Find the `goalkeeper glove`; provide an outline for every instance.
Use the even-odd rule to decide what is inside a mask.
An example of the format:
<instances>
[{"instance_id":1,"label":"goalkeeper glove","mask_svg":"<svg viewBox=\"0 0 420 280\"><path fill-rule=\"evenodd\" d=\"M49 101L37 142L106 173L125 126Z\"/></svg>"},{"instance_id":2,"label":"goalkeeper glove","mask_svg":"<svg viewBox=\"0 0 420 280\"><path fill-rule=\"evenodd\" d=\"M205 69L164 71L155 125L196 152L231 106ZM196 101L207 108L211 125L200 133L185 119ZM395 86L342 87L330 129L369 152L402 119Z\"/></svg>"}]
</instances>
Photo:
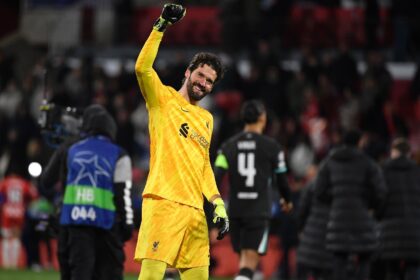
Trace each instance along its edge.
<instances>
[{"instance_id":1,"label":"goalkeeper glove","mask_svg":"<svg viewBox=\"0 0 420 280\"><path fill-rule=\"evenodd\" d=\"M216 198L213 202L214 207L215 205L213 223L215 223L217 226L219 230L217 238L217 240L219 240L223 239L226 234L228 233L229 229L229 221L223 200L219 197L220 198Z\"/></svg>"},{"instance_id":2,"label":"goalkeeper glove","mask_svg":"<svg viewBox=\"0 0 420 280\"><path fill-rule=\"evenodd\" d=\"M154 29L158 31L163 32L165 31L167 26L175 23L182 19L185 16L186 10L182 5L172 4L173 3L168 3L164 5L162 12L160 16L156 21L153 26L153 30Z\"/></svg>"}]
</instances>

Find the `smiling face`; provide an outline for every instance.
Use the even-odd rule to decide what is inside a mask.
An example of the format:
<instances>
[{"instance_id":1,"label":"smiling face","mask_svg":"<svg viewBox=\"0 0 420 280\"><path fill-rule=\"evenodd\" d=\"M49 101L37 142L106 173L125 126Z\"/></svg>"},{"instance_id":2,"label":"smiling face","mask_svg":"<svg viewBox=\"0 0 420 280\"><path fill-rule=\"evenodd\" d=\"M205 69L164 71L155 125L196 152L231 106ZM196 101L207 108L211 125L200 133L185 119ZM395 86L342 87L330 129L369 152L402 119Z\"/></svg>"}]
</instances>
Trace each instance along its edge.
<instances>
[{"instance_id":1,"label":"smiling face","mask_svg":"<svg viewBox=\"0 0 420 280\"><path fill-rule=\"evenodd\" d=\"M185 73L186 82L185 81L188 94L190 101L195 102L199 101L212 91L215 82L217 78L217 73L213 68L206 64L202 64L192 71L188 69Z\"/></svg>"}]
</instances>

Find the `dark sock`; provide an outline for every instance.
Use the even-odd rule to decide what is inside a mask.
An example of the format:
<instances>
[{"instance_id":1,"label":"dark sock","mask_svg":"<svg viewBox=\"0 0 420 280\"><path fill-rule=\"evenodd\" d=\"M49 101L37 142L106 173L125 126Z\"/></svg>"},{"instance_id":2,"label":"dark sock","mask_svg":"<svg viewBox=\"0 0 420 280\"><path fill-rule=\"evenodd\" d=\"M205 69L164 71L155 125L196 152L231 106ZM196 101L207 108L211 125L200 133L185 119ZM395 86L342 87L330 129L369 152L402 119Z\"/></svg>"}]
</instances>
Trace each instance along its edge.
<instances>
[{"instance_id":1,"label":"dark sock","mask_svg":"<svg viewBox=\"0 0 420 280\"><path fill-rule=\"evenodd\" d=\"M172 271L166 271L164 277L164 279L175 279L176 277L176 273Z\"/></svg>"},{"instance_id":2,"label":"dark sock","mask_svg":"<svg viewBox=\"0 0 420 280\"><path fill-rule=\"evenodd\" d=\"M254 278L253 277L254 271L250 269L245 267L246 268L241 268L238 275L244 276L249 278L250 279Z\"/></svg>"}]
</instances>

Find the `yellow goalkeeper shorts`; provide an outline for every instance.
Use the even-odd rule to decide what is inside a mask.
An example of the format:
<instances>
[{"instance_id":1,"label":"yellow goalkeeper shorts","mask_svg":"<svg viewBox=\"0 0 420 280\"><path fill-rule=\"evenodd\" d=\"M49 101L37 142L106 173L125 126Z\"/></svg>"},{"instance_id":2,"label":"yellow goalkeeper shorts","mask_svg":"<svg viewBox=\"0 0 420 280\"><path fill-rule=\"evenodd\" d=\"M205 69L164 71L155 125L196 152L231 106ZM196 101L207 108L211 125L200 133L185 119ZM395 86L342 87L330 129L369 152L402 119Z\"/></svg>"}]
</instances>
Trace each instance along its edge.
<instances>
[{"instance_id":1,"label":"yellow goalkeeper shorts","mask_svg":"<svg viewBox=\"0 0 420 280\"><path fill-rule=\"evenodd\" d=\"M134 259L137 261L144 259L150 259L162 261L175 268L189 268L203 266L209 266L209 246L208 229L205 214L203 210L157 197L148 197L143 198L142 213L142 220L138 237Z\"/></svg>"}]
</instances>

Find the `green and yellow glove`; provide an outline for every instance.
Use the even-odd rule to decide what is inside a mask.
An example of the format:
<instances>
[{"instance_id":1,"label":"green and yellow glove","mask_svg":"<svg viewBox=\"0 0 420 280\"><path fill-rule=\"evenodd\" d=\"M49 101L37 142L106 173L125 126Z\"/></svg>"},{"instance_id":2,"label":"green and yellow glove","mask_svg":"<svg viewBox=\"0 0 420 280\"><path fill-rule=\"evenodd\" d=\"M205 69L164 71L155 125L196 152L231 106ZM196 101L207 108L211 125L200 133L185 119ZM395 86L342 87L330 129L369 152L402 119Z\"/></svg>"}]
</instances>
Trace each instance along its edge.
<instances>
[{"instance_id":1,"label":"green and yellow glove","mask_svg":"<svg viewBox=\"0 0 420 280\"><path fill-rule=\"evenodd\" d=\"M163 32L165 31L167 26L175 23L182 19L185 15L186 13L186 9L181 5L169 3L168 3L164 5L162 12L160 16L155 22L152 28L158 31Z\"/></svg>"},{"instance_id":2,"label":"green and yellow glove","mask_svg":"<svg viewBox=\"0 0 420 280\"><path fill-rule=\"evenodd\" d=\"M214 208L214 215L213 221L217 226L219 230L217 238L217 240L219 240L223 239L226 234L228 233L229 229L229 221L226 210L223 200L219 197L220 198L216 198L213 202Z\"/></svg>"}]
</instances>

